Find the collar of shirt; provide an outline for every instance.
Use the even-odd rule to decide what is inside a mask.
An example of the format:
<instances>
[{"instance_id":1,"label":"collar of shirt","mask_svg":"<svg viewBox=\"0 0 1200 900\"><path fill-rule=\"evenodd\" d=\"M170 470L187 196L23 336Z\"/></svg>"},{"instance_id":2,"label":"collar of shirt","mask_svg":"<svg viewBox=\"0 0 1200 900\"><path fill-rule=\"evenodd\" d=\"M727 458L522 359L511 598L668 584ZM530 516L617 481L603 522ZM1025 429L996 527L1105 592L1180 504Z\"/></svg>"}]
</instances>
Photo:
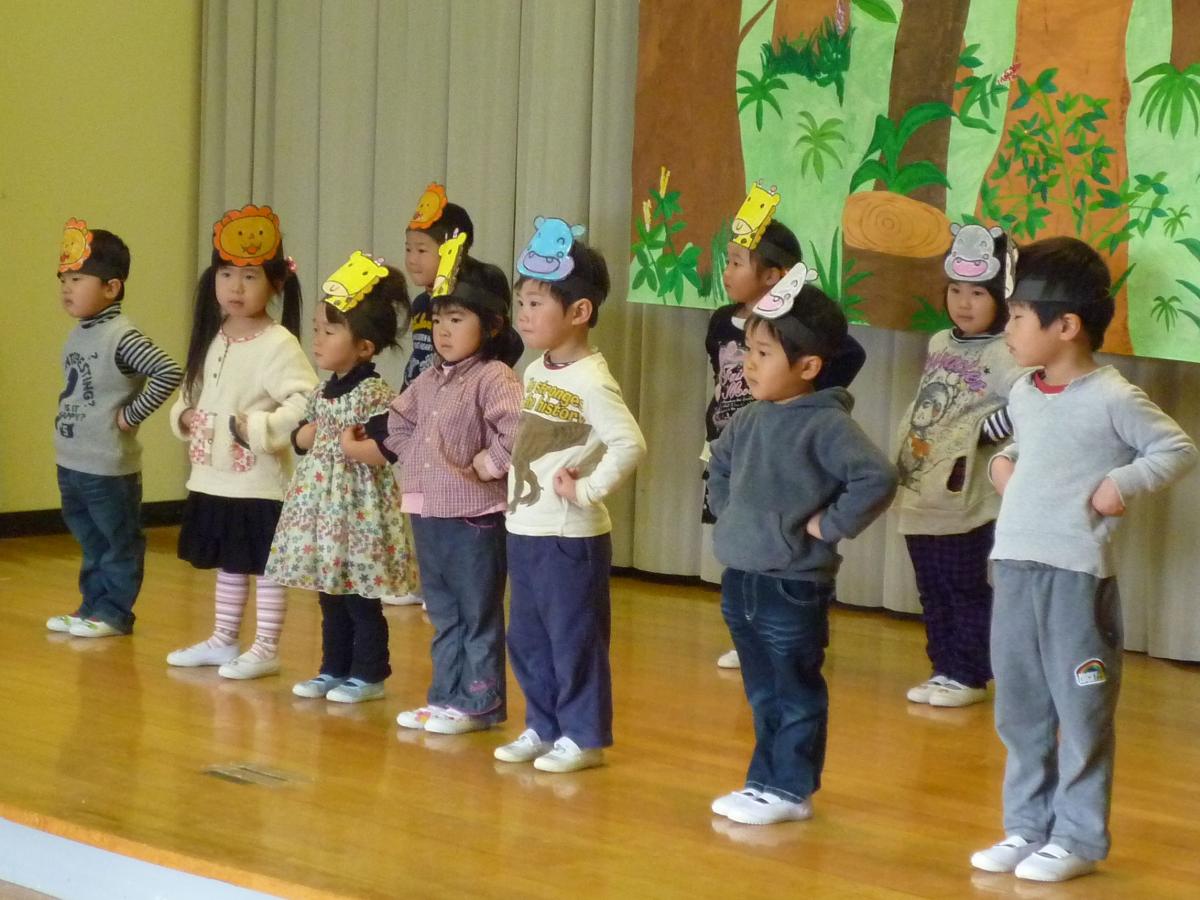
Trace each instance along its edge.
<instances>
[{"instance_id":1,"label":"collar of shirt","mask_svg":"<svg viewBox=\"0 0 1200 900\"><path fill-rule=\"evenodd\" d=\"M379 377L372 362L365 362L358 365L342 376L332 375L323 389L322 396L331 401L347 394L363 381L369 378Z\"/></svg>"},{"instance_id":2,"label":"collar of shirt","mask_svg":"<svg viewBox=\"0 0 1200 900\"><path fill-rule=\"evenodd\" d=\"M432 367L440 379L445 381L464 375L482 361L478 353L453 363L448 363L439 357Z\"/></svg>"},{"instance_id":3,"label":"collar of shirt","mask_svg":"<svg viewBox=\"0 0 1200 900\"><path fill-rule=\"evenodd\" d=\"M121 314L121 304L119 300L98 313L90 317L86 317L79 322L82 328L89 328L107 321Z\"/></svg>"}]
</instances>

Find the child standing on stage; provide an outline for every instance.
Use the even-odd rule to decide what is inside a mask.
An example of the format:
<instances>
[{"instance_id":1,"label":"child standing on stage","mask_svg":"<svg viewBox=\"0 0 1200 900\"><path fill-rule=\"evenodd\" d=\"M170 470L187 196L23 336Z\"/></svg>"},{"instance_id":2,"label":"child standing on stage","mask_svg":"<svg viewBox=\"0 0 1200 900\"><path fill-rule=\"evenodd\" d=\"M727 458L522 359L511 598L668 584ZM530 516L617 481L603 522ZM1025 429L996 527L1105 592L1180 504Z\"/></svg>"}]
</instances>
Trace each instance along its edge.
<instances>
[{"instance_id":1,"label":"child standing on stage","mask_svg":"<svg viewBox=\"0 0 1200 900\"><path fill-rule=\"evenodd\" d=\"M322 286L326 295L315 312L313 350L318 366L333 375L309 397L305 415L292 439L301 457L285 499L265 575L279 584L318 591L322 616L322 661L318 675L292 687L295 695L351 704L381 698L390 669L387 625L380 602L381 595L406 591L409 556L400 509L399 489L390 470L351 459L341 445L342 432L360 427L386 411L395 394L370 362L380 352L397 344L398 310L408 313L408 297L402 273L357 250Z\"/></svg>"},{"instance_id":2,"label":"child standing on stage","mask_svg":"<svg viewBox=\"0 0 1200 900\"><path fill-rule=\"evenodd\" d=\"M709 492L717 522L713 533L716 558L727 567L722 580L722 611L738 650L746 695L753 711L756 742L743 789L714 800L712 811L742 824L764 825L810 817L812 796L821 784L828 716L828 693L821 670L828 637L828 609L840 560L835 543L856 535L885 510L895 490L895 470L849 415L854 400L844 388L814 389L825 360L845 338L846 320L839 306L816 288L805 285L807 272L801 262L756 306L747 326L746 380L756 401L737 412L711 449Z\"/></svg>"},{"instance_id":3,"label":"child standing on stage","mask_svg":"<svg viewBox=\"0 0 1200 900\"><path fill-rule=\"evenodd\" d=\"M506 719L506 703L503 600L506 573L504 516L507 472L520 409L521 383L502 358L509 351L511 294L506 276L496 266L448 255L431 301L435 362L394 401L384 429L370 428L385 455L399 459L403 476L403 510L409 514L422 569L427 614L436 631L431 644L432 678L424 706L399 713L399 726L443 734L458 734L485 729Z\"/></svg>"},{"instance_id":4,"label":"child standing on stage","mask_svg":"<svg viewBox=\"0 0 1200 900\"><path fill-rule=\"evenodd\" d=\"M612 691L609 661L611 522L602 501L631 473L645 452L644 438L602 356L587 340L611 285L604 257L578 240L584 229L561 220L537 217L535 236L517 261L517 328L526 345L544 352L524 373L525 392L508 481L507 549L511 589L508 645L512 666L526 698L526 729L515 741L495 749L496 758L505 762L532 762L542 771L567 772L602 764L604 748L612 743Z\"/></svg>"},{"instance_id":5,"label":"child standing on stage","mask_svg":"<svg viewBox=\"0 0 1200 900\"><path fill-rule=\"evenodd\" d=\"M270 208L249 205L227 213L214 227L212 262L198 283L184 388L169 417L175 435L188 443L192 466L178 546L180 557L198 568L217 568L214 632L209 639L167 655L170 666L219 666L219 675L238 680L278 673L277 647L285 612L284 587L263 577L291 463L291 434L303 416L308 396L318 380L298 341L301 295L294 262L284 254L278 218ZM238 656L238 643L250 576L256 576L257 633L251 649ZM267 313L270 300L282 296L282 326Z\"/></svg>"},{"instance_id":6,"label":"child standing on stage","mask_svg":"<svg viewBox=\"0 0 1200 900\"><path fill-rule=\"evenodd\" d=\"M1013 428L1005 410L1009 389L1021 372L1002 337L1007 317L1006 301L1015 277L1016 248L1001 229L953 225L954 240L944 266L949 278L945 307L954 326L931 337L927 358L916 396L901 422L899 458L900 485L895 505L916 576L927 635L926 649L932 666L932 677L907 691L908 701L942 707L961 707L985 700L991 673L988 645L992 600L987 564L1000 500L985 477L990 448L1010 437Z\"/></svg>"},{"instance_id":7,"label":"child standing on stage","mask_svg":"<svg viewBox=\"0 0 1200 900\"><path fill-rule=\"evenodd\" d=\"M974 867L1043 882L1062 881L1088 873L1108 854L1116 705L1122 677L1123 620L1109 543L1129 502L1178 480L1197 461L1196 447L1179 426L1115 369L1094 359L1114 312L1109 271L1095 250L1075 238L1045 238L1022 249L1005 332L1017 364L1038 369L1018 379L1010 392L1008 409L1014 428L1014 443L991 459L990 476L1002 498L992 553L995 594L991 638L996 728L1008 752L1003 789L1005 840L971 857Z\"/></svg>"},{"instance_id":8,"label":"child standing on stage","mask_svg":"<svg viewBox=\"0 0 1200 900\"><path fill-rule=\"evenodd\" d=\"M781 198L773 189L766 191L756 182L734 219L731 238L727 248L722 282L730 304L715 311L710 318L705 344L714 378L714 393L706 412L706 447L701 459L708 461L707 446L718 437L734 413L753 399L743 373L745 346L745 325L753 305L777 284L802 258L800 244L794 233L773 216ZM865 361L865 350L848 332L817 377L816 389L834 386L848 388ZM715 518L709 505L706 490L702 516L705 547L711 546L711 531ZM729 650L718 658L717 665L723 668L738 668L737 650Z\"/></svg>"},{"instance_id":9,"label":"child standing on stage","mask_svg":"<svg viewBox=\"0 0 1200 900\"><path fill-rule=\"evenodd\" d=\"M58 271L63 308L79 323L69 336L62 356L66 385L60 396L55 425L55 453L64 520L83 551L78 585L83 599L74 613L50 617L47 628L81 637L104 637L131 633L136 618L132 610L143 579L145 540L141 525L141 449L135 429L171 395L182 379L182 369L136 328L120 309L130 265L130 250L118 236L102 229L89 229L84 220L70 219L65 226Z\"/></svg>"},{"instance_id":10,"label":"child standing on stage","mask_svg":"<svg viewBox=\"0 0 1200 900\"><path fill-rule=\"evenodd\" d=\"M401 391L406 390L413 381L433 363L435 356L432 334L432 305L430 293L436 277L440 260L439 247L455 233L465 235L465 243L460 250L465 259L474 240L474 224L464 208L447 200L444 187L434 181L425 189L407 226L405 238L405 269L410 280L420 291L412 301L411 324L411 351L404 370ZM410 575L411 591L399 596L385 595L382 599L385 604L398 606L419 605L425 602L418 586L416 556L411 558ZM397 471L397 477L403 479L403 474Z\"/></svg>"}]
</instances>

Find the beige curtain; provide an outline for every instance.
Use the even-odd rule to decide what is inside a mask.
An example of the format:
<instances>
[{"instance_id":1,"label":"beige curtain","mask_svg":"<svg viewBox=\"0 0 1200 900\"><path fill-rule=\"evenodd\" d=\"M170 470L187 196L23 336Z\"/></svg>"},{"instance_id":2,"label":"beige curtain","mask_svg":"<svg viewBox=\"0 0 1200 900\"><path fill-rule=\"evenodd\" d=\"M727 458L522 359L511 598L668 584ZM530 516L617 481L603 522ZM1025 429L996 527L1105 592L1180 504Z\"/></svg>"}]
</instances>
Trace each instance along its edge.
<instances>
[{"instance_id":1,"label":"beige curtain","mask_svg":"<svg viewBox=\"0 0 1200 900\"><path fill-rule=\"evenodd\" d=\"M594 332L645 432L650 451L635 480L611 501L616 564L674 576L708 573L699 524L702 414L710 386L703 350L706 313L624 304L630 238L630 177L637 35L637 0L338 0L208 0L205 6L199 253L207 259L211 222L225 209L251 201L271 203L281 215L287 249L299 262L309 309L323 275L358 247L401 262L405 224L425 183L438 178L476 222L475 255L509 271L536 215L551 213L588 226L588 239L605 252L616 287ZM1200 622L1195 603L1200 561L1193 549L1200 520L1200 479L1193 477L1166 495L1138 505L1129 515L1119 549L1129 648L1175 659L1200 659ZM920 335L855 329L868 351L868 363L855 385L856 416L876 441L889 446L894 424L913 394L925 346ZM843 549L846 559L838 590L843 602L909 612L918 610L907 554L888 516ZM1119 367L1196 434L1200 412L1193 367L1156 361L1117 360ZM403 354L380 360L386 376L397 379Z\"/></svg>"}]
</instances>

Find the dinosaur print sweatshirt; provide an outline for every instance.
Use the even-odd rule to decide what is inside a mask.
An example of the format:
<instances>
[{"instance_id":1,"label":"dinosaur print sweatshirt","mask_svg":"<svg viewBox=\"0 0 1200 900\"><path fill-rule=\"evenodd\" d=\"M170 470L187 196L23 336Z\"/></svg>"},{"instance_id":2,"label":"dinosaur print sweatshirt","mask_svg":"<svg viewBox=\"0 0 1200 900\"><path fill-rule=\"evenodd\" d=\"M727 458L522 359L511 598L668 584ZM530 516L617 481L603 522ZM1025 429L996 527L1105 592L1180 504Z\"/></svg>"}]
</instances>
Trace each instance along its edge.
<instances>
[{"instance_id":1,"label":"dinosaur print sweatshirt","mask_svg":"<svg viewBox=\"0 0 1200 900\"><path fill-rule=\"evenodd\" d=\"M644 438L600 352L561 367L547 365L544 358L532 362L524 372L524 399L509 471L507 531L528 536L594 537L611 531L611 520L603 502L635 468L647 450ZM574 503L556 495L553 484L554 474L564 468L575 470L577 499Z\"/></svg>"}]
</instances>

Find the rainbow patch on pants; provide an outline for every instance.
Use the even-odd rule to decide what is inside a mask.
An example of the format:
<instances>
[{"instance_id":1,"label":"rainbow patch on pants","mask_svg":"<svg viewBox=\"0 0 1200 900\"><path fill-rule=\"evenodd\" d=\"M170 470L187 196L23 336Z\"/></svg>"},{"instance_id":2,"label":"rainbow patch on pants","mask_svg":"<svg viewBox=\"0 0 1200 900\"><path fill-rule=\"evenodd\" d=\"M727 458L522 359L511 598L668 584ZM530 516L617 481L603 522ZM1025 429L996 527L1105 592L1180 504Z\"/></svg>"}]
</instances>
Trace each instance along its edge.
<instances>
[{"instance_id":1,"label":"rainbow patch on pants","mask_svg":"<svg viewBox=\"0 0 1200 900\"><path fill-rule=\"evenodd\" d=\"M1090 658L1076 667L1074 675L1077 686L1085 686L1104 683L1107 679L1106 670L1103 661L1097 658Z\"/></svg>"}]
</instances>

